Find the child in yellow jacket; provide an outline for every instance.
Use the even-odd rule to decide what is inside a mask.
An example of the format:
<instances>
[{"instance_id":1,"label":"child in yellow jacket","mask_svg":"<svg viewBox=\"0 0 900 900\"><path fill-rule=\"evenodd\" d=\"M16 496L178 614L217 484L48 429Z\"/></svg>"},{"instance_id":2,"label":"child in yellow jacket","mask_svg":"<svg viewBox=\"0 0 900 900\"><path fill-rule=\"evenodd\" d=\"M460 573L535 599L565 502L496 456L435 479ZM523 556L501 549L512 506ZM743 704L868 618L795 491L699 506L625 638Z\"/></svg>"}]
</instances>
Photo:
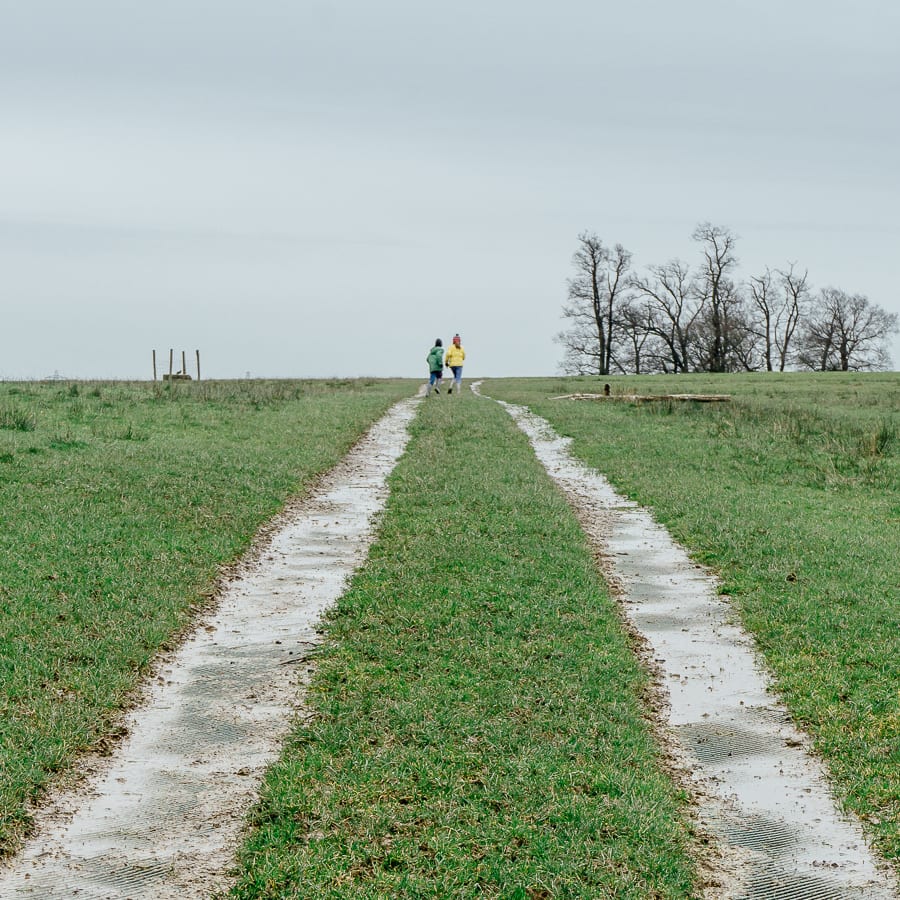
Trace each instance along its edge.
<instances>
[{"instance_id":1,"label":"child in yellow jacket","mask_svg":"<svg viewBox=\"0 0 900 900\"><path fill-rule=\"evenodd\" d=\"M451 346L447 350L444 364L452 370L453 376L453 382L448 389L448 394L453 393L454 387L458 396L461 391L461 385L463 362L465 359L465 352L461 345L461 340L458 333L453 337Z\"/></svg>"}]
</instances>

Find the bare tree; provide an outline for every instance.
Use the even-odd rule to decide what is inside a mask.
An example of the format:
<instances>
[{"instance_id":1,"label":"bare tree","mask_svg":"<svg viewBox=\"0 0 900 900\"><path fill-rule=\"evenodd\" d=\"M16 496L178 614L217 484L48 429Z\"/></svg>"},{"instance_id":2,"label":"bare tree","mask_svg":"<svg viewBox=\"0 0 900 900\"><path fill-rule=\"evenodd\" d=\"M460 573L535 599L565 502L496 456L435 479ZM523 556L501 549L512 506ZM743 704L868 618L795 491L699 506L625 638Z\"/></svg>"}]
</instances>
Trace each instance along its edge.
<instances>
[{"instance_id":1,"label":"bare tree","mask_svg":"<svg viewBox=\"0 0 900 900\"><path fill-rule=\"evenodd\" d=\"M771 271L767 267L763 275L751 276L748 285L752 305L755 309L757 317L755 324L757 334L763 341L763 357L767 371L773 371L773 357L775 340L773 333L777 316L777 299Z\"/></svg>"},{"instance_id":2,"label":"bare tree","mask_svg":"<svg viewBox=\"0 0 900 900\"><path fill-rule=\"evenodd\" d=\"M704 307L703 299L696 291L689 267L678 259L663 265L650 267L646 276L632 278L631 286L645 300L649 313L647 320L649 330L658 340L657 355L655 369L676 374L690 371L694 362L694 335L697 321Z\"/></svg>"},{"instance_id":3,"label":"bare tree","mask_svg":"<svg viewBox=\"0 0 900 900\"><path fill-rule=\"evenodd\" d=\"M741 298L725 306L726 362L726 371L757 371L765 367L760 337L755 329L746 304Z\"/></svg>"},{"instance_id":4,"label":"bare tree","mask_svg":"<svg viewBox=\"0 0 900 900\"><path fill-rule=\"evenodd\" d=\"M750 317L744 297L738 285L729 279L722 279L717 287L718 299L717 307L707 303L695 326L695 345L698 370L712 372L754 371L763 367L760 336Z\"/></svg>"},{"instance_id":5,"label":"bare tree","mask_svg":"<svg viewBox=\"0 0 900 900\"><path fill-rule=\"evenodd\" d=\"M655 356L652 350L653 342L653 312L646 300L640 303L630 299L621 305L618 330L622 336L620 351L614 355L613 363L615 368L622 373L647 374L648 370L647 359Z\"/></svg>"},{"instance_id":6,"label":"bare tree","mask_svg":"<svg viewBox=\"0 0 900 900\"><path fill-rule=\"evenodd\" d=\"M779 371L784 371L787 365L792 359L792 350L794 339L801 322L808 311L810 300L810 291L808 283L808 270L804 270L803 275L795 274L795 263L790 263L788 270L777 270L781 281L783 303L775 327L775 345L778 351Z\"/></svg>"},{"instance_id":7,"label":"bare tree","mask_svg":"<svg viewBox=\"0 0 900 900\"><path fill-rule=\"evenodd\" d=\"M777 270L774 274L767 267L763 274L751 277L748 284L752 312L751 321L755 332L763 342L762 353L766 371L783 371L792 360L791 352L795 334L809 301L808 271L800 275L795 272L795 263L790 263L788 270Z\"/></svg>"},{"instance_id":8,"label":"bare tree","mask_svg":"<svg viewBox=\"0 0 900 900\"><path fill-rule=\"evenodd\" d=\"M577 328L573 326L568 330L557 334L553 339L563 347L564 353L560 366L561 373L569 375L599 375L601 367L598 344L594 335L588 327Z\"/></svg>"},{"instance_id":9,"label":"bare tree","mask_svg":"<svg viewBox=\"0 0 900 900\"><path fill-rule=\"evenodd\" d=\"M736 238L730 230L705 222L697 226L691 237L701 245L703 263L693 270L679 260L648 268L643 274L630 276L631 254L618 244L608 249L595 233L582 232L573 261L575 275L568 282L568 300L562 311L570 326L554 338L565 348L562 371L573 374L662 373L754 371L760 369L784 371L792 365L817 370L869 370L889 367L888 338L899 331L898 316L870 303L867 297L828 287L812 297L806 269L801 273L793 262L783 269L768 269L744 283L736 282Z\"/></svg>"},{"instance_id":10,"label":"bare tree","mask_svg":"<svg viewBox=\"0 0 900 900\"><path fill-rule=\"evenodd\" d=\"M864 295L847 293L834 287L821 290L810 315L806 318L798 361L805 367L822 371L832 370L849 371L885 369L890 363L887 350L887 339L898 331L898 316L872 303Z\"/></svg>"},{"instance_id":11,"label":"bare tree","mask_svg":"<svg viewBox=\"0 0 900 900\"><path fill-rule=\"evenodd\" d=\"M724 372L728 370L729 343L728 325L730 317L728 307L739 301L741 297L729 275L738 263L734 252L736 238L729 230L707 222L698 225L692 236L694 240L701 244L704 260L703 270L698 285L706 308L705 313L709 340L705 357L701 364L704 369L711 372Z\"/></svg>"},{"instance_id":12,"label":"bare tree","mask_svg":"<svg viewBox=\"0 0 900 900\"><path fill-rule=\"evenodd\" d=\"M618 306L624 300L628 284L627 277L632 255L619 243L611 250L606 248L596 234L585 232L578 237L580 245L573 258L576 275L568 281L568 301L563 310L563 316L571 321L569 329L558 334L556 339L564 348L563 370L570 373L607 375L611 370Z\"/></svg>"}]
</instances>

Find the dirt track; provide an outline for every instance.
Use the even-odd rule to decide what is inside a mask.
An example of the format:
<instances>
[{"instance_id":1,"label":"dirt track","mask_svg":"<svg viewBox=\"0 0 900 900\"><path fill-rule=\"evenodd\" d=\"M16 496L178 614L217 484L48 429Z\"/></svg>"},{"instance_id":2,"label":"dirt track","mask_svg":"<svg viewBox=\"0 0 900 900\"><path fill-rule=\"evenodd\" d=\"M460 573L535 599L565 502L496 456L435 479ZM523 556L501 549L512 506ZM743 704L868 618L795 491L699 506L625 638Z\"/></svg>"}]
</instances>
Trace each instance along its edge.
<instances>
[{"instance_id":1,"label":"dirt track","mask_svg":"<svg viewBox=\"0 0 900 900\"><path fill-rule=\"evenodd\" d=\"M385 480L404 450L417 399L396 404L313 491L286 511L281 525L228 585L218 605L177 653L161 663L143 704L128 717L128 736L110 760L92 759L83 789L62 797L36 816L37 834L11 868L0 874L0 898L135 900L204 900L226 885L245 814L254 801L264 769L275 757L291 722L299 714L297 685L307 676L306 654L320 638L315 627L325 609L339 597L350 574L364 559L373 534L374 520L386 500Z\"/></svg>"}]
</instances>

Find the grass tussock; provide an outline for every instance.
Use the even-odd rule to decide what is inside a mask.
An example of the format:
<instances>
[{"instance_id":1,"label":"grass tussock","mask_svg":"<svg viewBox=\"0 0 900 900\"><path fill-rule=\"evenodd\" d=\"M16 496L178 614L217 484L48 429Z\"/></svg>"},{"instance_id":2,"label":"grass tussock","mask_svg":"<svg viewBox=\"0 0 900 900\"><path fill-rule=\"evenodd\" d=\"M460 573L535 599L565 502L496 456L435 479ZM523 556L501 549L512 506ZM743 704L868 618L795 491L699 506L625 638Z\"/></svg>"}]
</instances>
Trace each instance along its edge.
<instances>
[{"instance_id":1,"label":"grass tussock","mask_svg":"<svg viewBox=\"0 0 900 900\"><path fill-rule=\"evenodd\" d=\"M11 405L0 406L0 428L25 432L34 431L36 427L36 416L34 412L26 409L22 409Z\"/></svg>"}]
</instances>

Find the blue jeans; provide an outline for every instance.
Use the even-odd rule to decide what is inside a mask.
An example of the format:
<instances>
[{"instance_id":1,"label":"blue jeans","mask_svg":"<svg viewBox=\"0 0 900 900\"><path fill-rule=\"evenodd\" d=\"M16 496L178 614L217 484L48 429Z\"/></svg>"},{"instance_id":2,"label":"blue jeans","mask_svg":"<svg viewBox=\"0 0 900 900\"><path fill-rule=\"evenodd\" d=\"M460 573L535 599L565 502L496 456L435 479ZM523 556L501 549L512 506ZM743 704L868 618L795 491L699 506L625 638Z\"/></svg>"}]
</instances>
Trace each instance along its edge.
<instances>
[{"instance_id":1,"label":"blue jeans","mask_svg":"<svg viewBox=\"0 0 900 900\"><path fill-rule=\"evenodd\" d=\"M436 383L438 387L442 382L443 374L442 370L438 371L433 371L430 373L429 386L433 387Z\"/></svg>"},{"instance_id":2,"label":"blue jeans","mask_svg":"<svg viewBox=\"0 0 900 900\"><path fill-rule=\"evenodd\" d=\"M451 366L454 382L457 388L457 389L461 386L462 372L463 367L461 366Z\"/></svg>"}]
</instances>

